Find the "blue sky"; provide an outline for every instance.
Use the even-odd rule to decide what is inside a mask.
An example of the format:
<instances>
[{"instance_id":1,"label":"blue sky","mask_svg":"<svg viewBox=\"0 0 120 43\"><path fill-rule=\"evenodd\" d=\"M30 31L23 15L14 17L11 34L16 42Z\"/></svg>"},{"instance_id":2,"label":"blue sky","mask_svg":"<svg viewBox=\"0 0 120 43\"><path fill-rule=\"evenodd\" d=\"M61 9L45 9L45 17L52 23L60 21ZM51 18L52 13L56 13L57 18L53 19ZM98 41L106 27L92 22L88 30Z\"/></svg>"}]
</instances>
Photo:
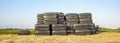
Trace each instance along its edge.
<instances>
[{"instance_id":1,"label":"blue sky","mask_svg":"<svg viewBox=\"0 0 120 43\"><path fill-rule=\"evenodd\" d=\"M13 28L34 28L34 24L35 26L37 19L36 21L36 17L38 13L49 12L57 12L72 13L80 13L91 12L93 16L94 17L92 17L95 24L100 26L103 27L112 28L116 28L120 27L120 18L119 20L120 16L120 0L0 0L0 28L10 28L8 27Z\"/></svg>"}]
</instances>

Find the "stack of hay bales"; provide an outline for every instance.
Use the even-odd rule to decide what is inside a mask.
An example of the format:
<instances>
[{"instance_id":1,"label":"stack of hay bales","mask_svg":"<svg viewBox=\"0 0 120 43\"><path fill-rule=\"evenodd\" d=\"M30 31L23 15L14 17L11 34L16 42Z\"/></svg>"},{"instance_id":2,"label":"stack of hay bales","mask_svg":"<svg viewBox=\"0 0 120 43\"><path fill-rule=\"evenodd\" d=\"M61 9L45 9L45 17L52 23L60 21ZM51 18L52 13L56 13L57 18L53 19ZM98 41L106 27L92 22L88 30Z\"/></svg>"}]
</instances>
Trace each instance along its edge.
<instances>
[{"instance_id":1,"label":"stack of hay bales","mask_svg":"<svg viewBox=\"0 0 120 43\"><path fill-rule=\"evenodd\" d=\"M57 14L57 24L52 24L52 35L66 35L66 25L64 21L65 21L64 13L60 12L56 12Z\"/></svg>"},{"instance_id":2,"label":"stack of hay bales","mask_svg":"<svg viewBox=\"0 0 120 43\"><path fill-rule=\"evenodd\" d=\"M66 31L66 26L67 28L66 24L52 24L52 35L66 35L67 34Z\"/></svg>"},{"instance_id":3,"label":"stack of hay bales","mask_svg":"<svg viewBox=\"0 0 120 43\"><path fill-rule=\"evenodd\" d=\"M74 24L75 34L78 35L84 35L91 34L95 33L95 25L92 21L92 18L91 13L81 13L79 16L79 24Z\"/></svg>"},{"instance_id":4,"label":"stack of hay bales","mask_svg":"<svg viewBox=\"0 0 120 43\"><path fill-rule=\"evenodd\" d=\"M44 24L44 14L38 14L37 17L37 24L35 24L35 34L38 35L50 35L50 25L48 24Z\"/></svg>"},{"instance_id":5,"label":"stack of hay bales","mask_svg":"<svg viewBox=\"0 0 120 43\"><path fill-rule=\"evenodd\" d=\"M38 14L37 18L38 16L38 21L36 25L35 26L35 34L38 35L51 35L52 33L51 24L57 24L57 13L53 12L46 12L42 14ZM41 18L41 19L40 20L40 18Z\"/></svg>"},{"instance_id":6,"label":"stack of hay bales","mask_svg":"<svg viewBox=\"0 0 120 43\"><path fill-rule=\"evenodd\" d=\"M70 34L74 34L74 31L73 24L78 24L79 22L79 17L77 13L68 13L66 14L66 18L67 30L67 34L69 35Z\"/></svg>"},{"instance_id":7,"label":"stack of hay bales","mask_svg":"<svg viewBox=\"0 0 120 43\"><path fill-rule=\"evenodd\" d=\"M95 34L96 32L97 30L98 32L98 27L96 26L95 28L95 25L92 21L92 17L91 13L79 13L81 14L73 13L67 13L65 16L64 13L60 12L46 12L42 14L38 14L37 17L37 24L35 26L35 34L38 35L72 35L70 34L74 35L72 34L80 35Z\"/></svg>"},{"instance_id":8,"label":"stack of hay bales","mask_svg":"<svg viewBox=\"0 0 120 43\"><path fill-rule=\"evenodd\" d=\"M38 14L37 17L38 21L36 25L35 26L35 31L36 35L53 35L51 34L58 35L66 35L66 25L64 21L65 21L64 13L60 12L46 12L42 14Z\"/></svg>"}]
</instances>

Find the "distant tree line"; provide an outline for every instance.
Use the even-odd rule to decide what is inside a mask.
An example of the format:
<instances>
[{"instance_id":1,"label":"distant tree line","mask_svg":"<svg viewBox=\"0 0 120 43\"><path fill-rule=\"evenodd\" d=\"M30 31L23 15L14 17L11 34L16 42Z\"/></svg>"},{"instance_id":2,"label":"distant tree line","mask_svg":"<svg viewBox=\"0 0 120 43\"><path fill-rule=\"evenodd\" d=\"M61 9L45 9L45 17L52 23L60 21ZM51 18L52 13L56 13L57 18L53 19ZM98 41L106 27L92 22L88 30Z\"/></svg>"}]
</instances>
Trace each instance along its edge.
<instances>
[{"instance_id":1,"label":"distant tree line","mask_svg":"<svg viewBox=\"0 0 120 43\"><path fill-rule=\"evenodd\" d=\"M120 33L120 27L116 29L112 29L103 27L99 27L99 32L116 32Z\"/></svg>"},{"instance_id":2,"label":"distant tree line","mask_svg":"<svg viewBox=\"0 0 120 43\"><path fill-rule=\"evenodd\" d=\"M6 28L2 29L2 27L0 30L18 30L23 29L30 30L34 30L31 28Z\"/></svg>"}]
</instances>

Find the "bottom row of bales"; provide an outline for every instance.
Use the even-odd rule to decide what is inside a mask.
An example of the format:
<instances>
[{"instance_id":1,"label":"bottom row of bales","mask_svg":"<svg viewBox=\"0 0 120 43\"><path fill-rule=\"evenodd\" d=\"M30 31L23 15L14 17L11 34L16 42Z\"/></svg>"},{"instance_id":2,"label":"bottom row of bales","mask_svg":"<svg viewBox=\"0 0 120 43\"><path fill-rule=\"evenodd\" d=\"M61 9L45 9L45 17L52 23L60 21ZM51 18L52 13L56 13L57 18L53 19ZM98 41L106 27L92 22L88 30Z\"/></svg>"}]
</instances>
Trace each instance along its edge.
<instances>
[{"instance_id":1,"label":"bottom row of bales","mask_svg":"<svg viewBox=\"0 0 120 43\"><path fill-rule=\"evenodd\" d=\"M35 35L86 35L95 34L97 31L96 32L97 28L96 26L95 28L95 24L91 23L87 24L76 24L72 25L64 24L36 24L35 27Z\"/></svg>"}]
</instances>

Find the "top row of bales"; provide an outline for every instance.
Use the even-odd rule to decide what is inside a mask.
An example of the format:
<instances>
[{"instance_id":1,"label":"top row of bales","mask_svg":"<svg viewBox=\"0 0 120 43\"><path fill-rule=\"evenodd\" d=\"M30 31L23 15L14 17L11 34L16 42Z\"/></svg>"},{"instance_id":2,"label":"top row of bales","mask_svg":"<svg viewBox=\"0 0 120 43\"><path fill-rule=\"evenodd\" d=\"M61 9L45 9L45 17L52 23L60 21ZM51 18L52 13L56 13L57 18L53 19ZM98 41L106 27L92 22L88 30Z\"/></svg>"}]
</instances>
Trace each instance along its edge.
<instances>
[{"instance_id":1,"label":"top row of bales","mask_svg":"<svg viewBox=\"0 0 120 43\"><path fill-rule=\"evenodd\" d=\"M75 13L69 13L65 14L61 12L46 12L42 14L38 14L37 19L37 21L38 19L37 24L72 24L85 23L93 23L92 20L92 18L91 13L79 13L81 14Z\"/></svg>"}]
</instances>

